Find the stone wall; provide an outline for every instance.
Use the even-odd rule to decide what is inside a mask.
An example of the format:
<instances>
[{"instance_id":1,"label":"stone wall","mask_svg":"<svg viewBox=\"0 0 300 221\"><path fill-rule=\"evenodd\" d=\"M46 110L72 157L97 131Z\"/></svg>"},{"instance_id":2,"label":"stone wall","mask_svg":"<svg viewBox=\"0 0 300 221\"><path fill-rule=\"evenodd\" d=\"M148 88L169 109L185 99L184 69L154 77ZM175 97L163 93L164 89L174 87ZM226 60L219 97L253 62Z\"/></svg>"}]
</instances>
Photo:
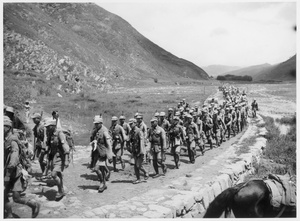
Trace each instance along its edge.
<instances>
[{"instance_id":1,"label":"stone wall","mask_svg":"<svg viewBox=\"0 0 300 221\"><path fill-rule=\"evenodd\" d=\"M186 176L180 177L173 181L169 184L158 189L153 189L148 191L141 195L125 200L113 205L106 205L83 212L82 216L74 215L68 218L147 218L200 218L204 216L206 210L215 197L224 190L235 185L240 182L243 182L245 176L250 173L254 173L252 165L256 161L257 163L260 159L262 148L266 146L266 140L264 136L267 132L265 128L256 126L264 123L259 115L256 119L249 118L249 126L237 144L234 144L229 147L219 156L215 157L206 165L202 166ZM249 147L249 153L237 155L236 151L243 141L250 137L257 137L254 145ZM217 168L218 163L221 169L216 171L211 171ZM232 158L241 159L232 163ZM203 173L209 169L210 174ZM210 176L215 173L217 176Z\"/></svg>"}]
</instances>

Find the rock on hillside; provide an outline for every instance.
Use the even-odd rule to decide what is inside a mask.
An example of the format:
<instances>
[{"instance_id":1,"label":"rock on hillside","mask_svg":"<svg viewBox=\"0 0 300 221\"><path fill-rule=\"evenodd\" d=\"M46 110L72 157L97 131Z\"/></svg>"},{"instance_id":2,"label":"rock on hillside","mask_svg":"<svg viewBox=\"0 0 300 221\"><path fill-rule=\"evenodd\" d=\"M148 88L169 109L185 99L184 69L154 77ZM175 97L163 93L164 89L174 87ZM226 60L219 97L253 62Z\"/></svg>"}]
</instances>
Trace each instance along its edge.
<instances>
[{"instance_id":1,"label":"rock on hillside","mask_svg":"<svg viewBox=\"0 0 300 221\"><path fill-rule=\"evenodd\" d=\"M192 63L175 56L161 48L140 34L128 23L121 18L92 3L86 3L82 4L76 3L5 3L3 8L4 30L4 69L10 70L40 73L47 79L58 77L63 81L70 80L80 80L82 87L102 88L104 84L116 85L121 82L152 78L161 78L186 77L197 79L208 79L206 72Z\"/></svg>"}]
</instances>

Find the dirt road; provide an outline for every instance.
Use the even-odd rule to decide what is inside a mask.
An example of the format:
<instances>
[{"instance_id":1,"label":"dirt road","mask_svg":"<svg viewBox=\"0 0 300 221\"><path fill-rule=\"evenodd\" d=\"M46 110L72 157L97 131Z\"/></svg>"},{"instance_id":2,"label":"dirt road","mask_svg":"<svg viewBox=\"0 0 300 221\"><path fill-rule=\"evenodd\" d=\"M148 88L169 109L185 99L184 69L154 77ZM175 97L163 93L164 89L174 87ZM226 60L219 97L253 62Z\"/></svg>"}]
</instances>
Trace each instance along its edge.
<instances>
[{"instance_id":1,"label":"dirt road","mask_svg":"<svg viewBox=\"0 0 300 221\"><path fill-rule=\"evenodd\" d=\"M91 172L87 167L90 160L89 157L91 151L88 147L78 146L74 155L74 166L71 164L69 168L65 171L64 179L66 188L67 196L59 202L54 201L55 196L57 189L53 184L53 180L47 180L42 182L32 178L31 184L26 191L27 196L41 202L42 205L39 218L57 218L78 217L85 218L94 217L94 214L87 212L104 205L113 205L118 203L140 195L150 190L165 188L175 188L184 190L190 188L186 182L178 178L183 177L190 177L194 171L200 171L203 179L199 179L199 185L204 185L217 175L219 170L221 170L225 162L237 160L236 158L230 156L229 150L234 144L238 142L245 131L225 142L217 149L215 145L211 151L206 144L205 154L202 156L199 149L195 164L190 164L188 158L187 153L182 152L180 169L175 169L173 157L168 153L166 162L168 169L167 175L156 178L151 177L154 171L151 165L146 166L150 173L150 177L147 181L136 185L131 182L136 179L133 170L133 166L129 164L129 153L125 153L126 166L124 170L119 169L119 172L112 172L110 180L107 184L109 188L102 193L98 193L97 189L99 185L96 174ZM292 107L294 102L281 99L276 99L271 95L267 94L267 88L264 92L265 97L257 99L260 105L260 113L269 113L274 110L271 105L279 106L283 103L287 103ZM13 209L15 217L29 218L31 213L29 208L15 203ZM39 175L39 167L36 161L33 167L37 175ZM252 99L259 92L254 92L249 94ZM250 119L250 123L255 125L255 120ZM287 110L282 107L282 112ZM118 168L122 168L119 163ZM108 166L112 169L112 165ZM226 154L226 157L221 157ZM289 109L289 112L293 111Z\"/></svg>"}]
</instances>

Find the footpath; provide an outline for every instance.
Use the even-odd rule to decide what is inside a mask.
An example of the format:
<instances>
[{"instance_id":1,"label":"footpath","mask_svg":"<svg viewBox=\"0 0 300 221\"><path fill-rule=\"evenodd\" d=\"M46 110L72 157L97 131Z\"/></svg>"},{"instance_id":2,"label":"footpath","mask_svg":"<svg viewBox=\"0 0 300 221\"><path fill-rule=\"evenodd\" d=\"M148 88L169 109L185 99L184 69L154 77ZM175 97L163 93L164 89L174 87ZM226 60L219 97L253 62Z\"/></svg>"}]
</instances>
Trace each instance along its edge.
<instances>
[{"instance_id":1,"label":"footpath","mask_svg":"<svg viewBox=\"0 0 300 221\"><path fill-rule=\"evenodd\" d=\"M133 168L127 165L127 169L118 173L112 173L111 179L108 185L108 190L101 194L97 193L97 188L99 183L95 174L89 173L86 167L89 161L90 149L85 146L76 146L76 151L74 154L74 166L70 165L65 174L65 190L68 195L58 202L54 201L54 197L57 189L52 180L40 181L32 178L31 183L26 192L27 197L34 199L42 204L38 218L173 218L177 217L186 218L202 218L210 203L217 195L227 188L243 181L243 177L252 172L252 162L260 160L261 149L266 143L264 136L266 132L265 128L259 126L263 124L262 118L258 115L256 119L248 118L248 129L224 143L218 148L214 148L206 151L204 156L199 156L196 160L196 164L188 164L188 156L183 156L181 161L182 165L179 170L171 168L171 164L174 164L171 156L167 156L167 163L170 169L165 177L161 177L157 179L150 178L147 182L136 185L131 184L134 179ZM29 208L15 203L13 209L16 217L29 218L31 213ZM240 147L244 146L250 138L255 140L255 144L249 147L247 153L240 154ZM38 175L39 166L37 162L33 166Z\"/></svg>"}]
</instances>

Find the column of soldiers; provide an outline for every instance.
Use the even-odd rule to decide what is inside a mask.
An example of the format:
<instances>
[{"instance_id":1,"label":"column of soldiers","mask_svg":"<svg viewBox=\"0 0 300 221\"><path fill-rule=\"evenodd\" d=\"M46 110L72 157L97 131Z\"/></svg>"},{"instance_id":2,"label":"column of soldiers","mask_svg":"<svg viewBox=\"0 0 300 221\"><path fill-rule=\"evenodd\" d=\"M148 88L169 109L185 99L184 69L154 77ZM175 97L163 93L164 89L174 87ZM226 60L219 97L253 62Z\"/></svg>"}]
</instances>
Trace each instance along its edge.
<instances>
[{"instance_id":1,"label":"column of soldiers","mask_svg":"<svg viewBox=\"0 0 300 221\"><path fill-rule=\"evenodd\" d=\"M24 191L26 190L31 171L31 163L37 156L43 176L39 179L45 179L49 172L50 177L54 180L58 190L55 197L56 201L61 200L65 195L63 181L63 172L69 165L69 160L70 146L60 124L57 112L54 113L52 118L44 119L42 122L42 114L38 113L34 113L31 117L35 125L33 129L34 141L34 147L33 151L30 150L27 141L25 127L22 121L15 115L12 107L6 106L4 108L4 200L4 205L5 217L13 219L12 206L8 196L12 195L14 202L27 205L32 208L32 218L36 218L39 213L40 207L39 203L24 197Z\"/></svg>"},{"instance_id":2,"label":"column of soldiers","mask_svg":"<svg viewBox=\"0 0 300 221\"><path fill-rule=\"evenodd\" d=\"M200 107L196 104L192 107L184 99L178 103L177 107L169 108L167 112L156 112L150 121L151 125L149 129L143 120L143 114L137 113L126 123L126 119L123 115L119 117L113 116L111 120L111 125L109 129L103 125L103 119L101 115L96 115L93 120L94 126L90 139L92 148L91 155L90 169L97 174L100 182L98 192L103 192L107 187L106 181L110 178L110 171L106 163L113 163L113 172L118 172L117 164L121 163L121 168L125 169L125 162L123 158L125 149L130 153L133 162L136 179L133 183L137 184L141 182L141 171L146 181L149 177L149 171L143 166L148 162L153 165L155 173L153 178L167 174L167 167L165 163L166 155L168 151L173 155L176 170L180 168L180 156L182 150L187 151L190 163L194 164L197 156L197 146L203 156L206 143L211 150L215 144L216 148L225 141L243 130L246 126L248 113L248 104L246 92L227 84L219 88L223 93L224 99L221 103L214 97ZM36 156L39 162L43 180L49 174L56 184L58 189L55 200L61 200L65 195L63 181L63 172L69 165L69 157L72 146L69 142L59 120L58 113L54 111L51 118L42 120L42 114L36 113L31 116L35 125L33 129L34 137L34 151L32 160ZM5 107L4 131L5 163L5 199L7 199L9 191L13 192L14 201L28 205L32 208L32 217L37 217L40 206L37 202L19 200L20 193L26 188L19 188L20 184L16 177L23 177L21 172L16 173L18 166L21 162L21 149L17 150L21 144L17 140L21 138L9 139L13 132L13 128L25 130L24 124L15 116L12 107ZM8 217L12 216L10 204L5 200L5 210ZM158 172L161 167L162 173Z\"/></svg>"},{"instance_id":3,"label":"column of soldiers","mask_svg":"<svg viewBox=\"0 0 300 221\"><path fill-rule=\"evenodd\" d=\"M168 113L156 111L153 117L150 121L151 125L149 129L143 120L143 115L138 113L126 123L124 116L116 117L112 116L112 125L106 135L96 134L97 128L95 123L93 140L93 144L101 144L102 138L107 136L106 142L102 143L106 146L106 150L113 159L120 159L123 170L125 166L122 162L122 158L125 148L130 153L133 160L134 170L136 177L134 184L141 183L140 172L142 172L146 181L149 176L149 172L142 166L148 161L153 164L154 173L153 178L167 174L167 167L165 163L166 155L167 151L170 151L174 158L175 168L179 169L180 165L180 161L181 149L186 150L189 157L190 163L194 164L197 156L197 146L203 155L205 151L205 145L208 144L211 150L215 144L217 148L227 139L241 132L245 127L247 120L247 98L245 92L240 93L240 89L230 86L226 86L221 88L224 94L225 101L221 103L218 102L217 98L213 98L206 103L200 109L197 104L192 107L184 99L178 103L177 107L173 108L168 108ZM115 146L115 139L119 139L117 142L119 146L116 150ZM92 156L91 168L94 168L93 159ZM118 171L115 166L117 162L114 162L114 171ZM100 183L99 192L103 191ZM96 154L97 148L92 149ZM99 122L104 123L101 117ZM162 173L158 172L161 167ZM94 121L97 117L101 116L95 116ZM98 149L98 156L100 152Z\"/></svg>"}]
</instances>

